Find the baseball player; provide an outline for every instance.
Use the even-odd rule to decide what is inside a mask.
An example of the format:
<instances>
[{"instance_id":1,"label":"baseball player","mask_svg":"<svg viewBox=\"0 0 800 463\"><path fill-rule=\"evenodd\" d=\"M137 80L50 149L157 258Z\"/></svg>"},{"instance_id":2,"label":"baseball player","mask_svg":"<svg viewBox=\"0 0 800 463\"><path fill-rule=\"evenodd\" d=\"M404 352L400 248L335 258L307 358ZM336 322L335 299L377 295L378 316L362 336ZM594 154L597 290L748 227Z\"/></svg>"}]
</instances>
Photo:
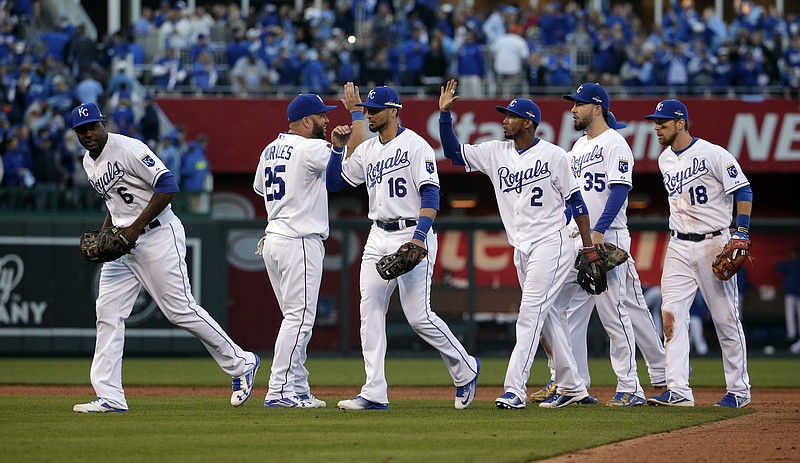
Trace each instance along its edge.
<instances>
[{"instance_id":1,"label":"baseball player","mask_svg":"<svg viewBox=\"0 0 800 463\"><path fill-rule=\"evenodd\" d=\"M606 240L629 252L630 248L630 236L627 226L626 210L628 192L632 185L633 156L624 138L608 126L610 99L604 88L597 83L585 83L573 94L564 95L565 99L573 102L572 111L575 130L583 131L584 135L577 140L568 154L573 172L582 190L592 221L592 242L602 248ZM627 266L623 265L608 271L608 290L594 297L583 291L577 291L574 285L560 296L565 301L571 296L567 318L572 341L572 348L582 376L588 382L588 359L586 349L587 330L593 306L597 307L599 317L610 339L610 351L611 363L617 377L616 395L605 403L610 406L636 406L645 404L645 395L639 382L635 354L635 337L630 317L625 306L627 290Z\"/></svg>"},{"instance_id":2,"label":"baseball player","mask_svg":"<svg viewBox=\"0 0 800 463\"><path fill-rule=\"evenodd\" d=\"M658 162L668 197L670 211L669 224L671 235L666 252L661 282L663 327L665 335L667 389L659 395L647 399L648 404L693 407L694 399L689 383L689 311L695 292L698 288L710 311L722 351L727 393L716 406L743 408L750 403L750 386L744 333L737 312L738 293L736 275L724 282L713 274L711 263L731 238L729 228L735 202L737 212L734 239L749 239L749 226L752 207L752 190L736 159L725 149L689 134L689 121L687 107L679 100L664 100L657 105L654 113L644 117L654 122L654 129L660 144L666 147L659 157Z\"/></svg>"},{"instance_id":3,"label":"baseball player","mask_svg":"<svg viewBox=\"0 0 800 463\"><path fill-rule=\"evenodd\" d=\"M264 403L264 407L287 408L301 407L306 408L326 407L326 403L311 394L308 379L308 371L304 365L315 319L325 251L323 244L329 233L327 192L325 188L325 173L331 145L325 141L328 118L325 113L337 107L325 105L317 94L299 94L287 107L289 130L281 134L262 151L253 185L254 191L263 197L268 219L265 236L259 243L258 253L262 254L269 278L283 315L283 319L276 339L268 391ZM345 84L343 102L352 115L357 135L350 137L353 148L364 139L365 127L363 114L356 104L360 102L357 89L352 82Z\"/></svg>"},{"instance_id":4,"label":"baseball player","mask_svg":"<svg viewBox=\"0 0 800 463\"><path fill-rule=\"evenodd\" d=\"M468 353L444 321L435 314L430 306L430 287L438 246L432 224L439 207L439 181L433 149L417 134L399 124L398 115L402 105L394 88L382 86L371 90L365 103L359 105L366 108L369 130L379 135L359 145L343 165L344 146L350 136L350 127L338 126L332 132L333 147L326 178L328 191L339 191L348 185L355 186L365 183L369 197L369 217L373 222L363 254L360 272L361 301L360 305L362 350L365 362L366 382L357 397L337 403L341 410L387 410L389 405L384 368L386 349L385 317L392 292L399 286L402 309L411 326L417 334L440 352L456 387L455 409L467 408L474 398L480 367L480 361ZM428 254L413 270L387 282L379 276L375 264L384 256L394 252L407 241L427 248Z\"/></svg>"},{"instance_id":5,"label":"baseball player","mask_svg":"<svg viewBox=\"0 0 800 463\"><path fill-rule=\"evenodd\" d=\"M440 137L444 153L454 164L464 166L468 172L476 171L485 173L493 184L500 214L510 243L514 248L514 260L522 291L522 295L516 327L516 343L511 355L504 382L504 393L494 401L499 409L524 409L526 405L526 386L541 332L547 333L555 356L557 393L553 401L540 404L543 408L560 408L585 399L588 394L576 367L560 312L565 306L554 306L556 297L564 285L575 257L572 241L565 226L564 211L565 203L572 205L584 244L593 251L586 208L563 149L536 137L536 131L541 122L541 110L532 100L521 98L513 99L507 107L495 106L496 110L505 115L503 122L504 141L490 141L474 145L460 143L454 131L450 111L456 100L457 81L451 79L441 90L439 102L440 116Z\"/></svg>"},{"instance_id":6,"label":"baseball player","mask_svg":"<svg viewBox=\"0 0 800 463\"><path fill-rule=\"evenodd\" d=\"M97 400L73 406L73 411L82 413L127 412L128 408L122 384L122 367L125 321L131 313L140 288L144 287L170 322L188 331L199 339L224 371L233 376L231 406L241 406L250 396L260 361L258 356L239 347L213 318L193 299L185 260L186 248L184 227L171 208L170 202L179 190L172 174L149 148L139 140L106 131L105 117L94 103L78 105L72 112L72 127L80 142L88 151L82 160L91 186L104 199L107 211L102 227L122 227L126 236L138 244L132 252L114 261L104 263L100 274L99 293L96 303L97 330L95 351L91 368L91 381L97 396Z\"/></svg>"},{"instance_id":7,"label":"baseball player","mask_svg":"<svg viewBox=\"0 0 800 463\"><path fill-rule=\"evenodd\" d=\"M644 296L640 279L632 257L620 266L625 276L626 294L624 303L632 324L636 344L645 359L652 385L657 388L665 388L665 351L659 332ZM575 318L574 329L572 336L572 350L578 364L580 374L588 388L592 382L588 368L588 352L587 347L588 321ZM542 389L531 394L531 400L541 402L555 394L554 370L552 366L552 353L547 347L547 343L543 341L542 345L548 357L548 362L551 367L551 380ZM585 317L591 314L594 304L593 298L582 298L583 306L570 306L567 312L568 317ZM627 124L618 122L612 112L608 111L608 127L617 131L628 126ZM587 399L582 403L590 403L592 399Z\"/></svg>"}]
</instances>

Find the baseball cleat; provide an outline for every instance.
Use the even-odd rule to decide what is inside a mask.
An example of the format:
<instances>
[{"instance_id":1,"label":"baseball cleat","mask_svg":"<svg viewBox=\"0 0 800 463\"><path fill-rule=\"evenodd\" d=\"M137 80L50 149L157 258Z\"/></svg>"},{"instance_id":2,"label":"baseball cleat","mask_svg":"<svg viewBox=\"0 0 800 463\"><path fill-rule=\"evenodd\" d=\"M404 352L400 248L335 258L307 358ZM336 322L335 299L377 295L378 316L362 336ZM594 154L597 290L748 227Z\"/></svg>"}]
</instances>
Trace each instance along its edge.
<instances>
[{"instance_id":1,"label":"baseball cleat","mask_svg":"<svg viewBox=\"0 0 800 463\"><path fill-rule=\"evenodd\" d=\"M243 405L249 398L253 391L253 388L257 371L260 366L260 357L255 354L255 366L241 376L232 377L232 386L231 405L235 407Z\"/></svg>"},{"instance_id":2,"label":"baseball cleat","mask_svg":"<svg viewBox=\"0 0 800 463\"><path fill-rule=\"evenodd\" d=\"M313 394L310 393L306 394L301 394L297 397L302 401L308 404L310 404L305 406L311 408L323 408L327 406L326 402L317 398Z\"/></svg>"},{"instance_id":3,"label":"baseball cleat","mask_svg":"<svg viewBox=\"0 0 800 463\"><path fill-rule=\"evenodd\" d=\"M542 402L555 395L557 391L557 385L552 378L543 388L537 391L530 395L530 400L533 402Z\"/></svg>"},{"instance_id":4,"label":"baseball cleat","mask_svg":"<svg viewBox=\"0 0 800 463\"><path fill-rule=\"evenodd\" d=\"M678 406L694 406L694 401L681 396L678 394L668 389L661 394L647 399L647 403L651 405Z\"/></svg>"},{"instance_id":5,"label":"baseball cleat","mask_svg":"<svg viewBox=\"0 0 800 463\"><path fill-rule=\"evenodd\" d=\"M476 393L478 377L480 373L481 364L479 359L475 358L477 366L477 371L475 376L472 381L465 385L456 387L455 406L456 409L466 409L474 399Z\"/></svg>"},{"instance_id":6,"label":"baseball cleat","mask_svg":"<svg viewBox=\"0 0 800 463\"><path fill-rule=\"evenodd\" d=\"M743 408L747 406L750 402L750 397L741 397L729 392L718 402L713 405L721 407L738 408Z\"/></svg>"},{"instance_id":7,"label":"baseball cleat","mask_svg":"<svg viewBox=\"0 0 800 463\"><path fill-rule=\"evenodd\" d=\"M581 394L572 396L558 393L546 401L539 404L539 407L544 408L561 408L567 406L571 404L579 403L588 397L588 393Z\"/></svg>"},{"instance_id":8,"label":"baseball cleat","mask_svg":"<svg viewBox=\"0 0 800 463\"><path fill-rule=\"evenodd\" d=\"M599 403L597 399L591 395L587 395L586 397L582 399L577 402L574 403L577 405L595 405Z\"/></svg>"},{"instance_id":9,"label":"baseball cleat","mask_svg":"<svg viewBox=\"0 0 800 463\"><path fill-rule=\"evenodd\" d=\"M279 399L265 399L264 406L266 408L317 408L309 402L303 401L297 396L293 396L291 397L286 397Z\"/></svg>"},{"instance_id":10,"label":"baseball cleat","mask_svg":"<svg viewBox=\"0 0 800 463\"><path fill-rule=\"evenodd\" d=\"M526 405L525 401L521 399L515 394L511 392L506 392L495 400L496 407L499 409L525 409Z\"/></svg>"},{"instance_id":11,"label":"baseball cleat","mask_svg":"<svg viewBox=\"0 0 800 463\"><path fill-rule=\"evenodd\" d=\"M632 393L617 392L613 398L606 403L607 406L616 407L626 407L643 406L646 402L645 398L636 395Z\"/></svg>"},{"instance_id":12,"label":"baseball cleat","mask_svg":"<svg viewBox=\"0 0 800 463\"><path fill-rule=\"evenodd\" d=\"M117 408L108 403L106 400L98 397L97 399L87 403L74 405L73 412L84 413L107 413L111 412L122 413L127 413L128 409Z\"/></svg>"},{"instance_id":13,"label":"baseball cleat","mask_svg":"<svg viewBox=\"0 0 800 463\"><path fill-rule=\"evenodd\" d=\"M384 403L372 402L359 395L354 398L343 400L338 402L337 407L341 410L388 410L390 404Z\"/></svg>"}]
</instances>

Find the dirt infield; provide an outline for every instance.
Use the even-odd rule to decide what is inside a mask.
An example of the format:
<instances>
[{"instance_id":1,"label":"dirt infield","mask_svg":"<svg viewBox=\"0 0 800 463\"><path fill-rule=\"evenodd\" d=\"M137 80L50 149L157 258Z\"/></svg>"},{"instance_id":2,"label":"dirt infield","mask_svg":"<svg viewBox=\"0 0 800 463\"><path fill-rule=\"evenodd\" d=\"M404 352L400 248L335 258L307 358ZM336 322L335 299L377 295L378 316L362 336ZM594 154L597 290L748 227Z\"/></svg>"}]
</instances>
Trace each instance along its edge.
<instances>
[{"instance_id":1,"label":"dirt infield","mask_svg":"<svg viewBox=\"0 0 800 463\"><path fill-rule=\"evenodd\" d=\"M577 452L544 461L551 463L641 461L652 463L684 461L701 462L800 462L800 389L772 388L754 388L750 408L757 412L745 416L670 432L652 435ZM216 396L227 398L229 393L225 389L204 387L150 387L128 386L125 393L129 396ZM45 395L91 397L93 393L91 386L24 386L0 385L0 395ZM453 387L421 388L393 387L389 394L391 398L407 398L453 400ZM351 387L322 387L314 389L314 394L330 402L355 395L359 389ZM710 405L722 397L726 391L716 388L695 388L695 398L697 405ZM500 388L479 388L476 400L491 400L503 393ZM610 388L592 388L592 393L602 400L612 397L614 391Z\"/></svg>"}]
</instances>

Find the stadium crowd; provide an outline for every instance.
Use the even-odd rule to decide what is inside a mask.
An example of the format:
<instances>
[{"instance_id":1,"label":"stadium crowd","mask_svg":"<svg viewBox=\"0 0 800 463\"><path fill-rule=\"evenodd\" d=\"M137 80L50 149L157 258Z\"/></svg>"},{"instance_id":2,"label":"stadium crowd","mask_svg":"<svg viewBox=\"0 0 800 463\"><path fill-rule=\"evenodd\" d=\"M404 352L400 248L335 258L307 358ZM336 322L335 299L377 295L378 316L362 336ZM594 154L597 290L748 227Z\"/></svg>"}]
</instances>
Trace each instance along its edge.
<instances>
[{"instance_id":1,"label":"stadium crowd","mask_svg":"<svg viewBox=\"0 0 800 463\"><path fill-rule=\"evenodd\" d=\"M672 0L660 24L645 24L628 1L602 10L590 10L575 0L542 2L540 10L500 3L490 12L433 0L366 1L362 0L308 1L303 9L269 3L242 12L235 2L199 4L191 12L184 1L162 1L157 8L143 6L140 16L128 27L99 40L90 39L86 25L70 23L66 16L49 21L37 12L37 0L0 1L0 136L2 140L2 187L0 208L87 207L77 187L87 184L81 165L83 151L69 128L69 110L80 102L94 102L104 108L110 131L137 137L148 143L180 180L184 192L204 187L209 170L203 137L186 141L185 130L163 128L153 96L164 94L217 94L241 96L287 95L302 92L336 94L341 82L353 81L365 88L387 84L405 93L438 93L439 85L450 77L457 77L463 97L483 97L559 93L581 81L597 81L619 92L650 94L678 93L729 94L763 93L765 88L776 89L788 99L797 95L800 87L800 14L781 14L774 5L766 9L746 0L735 0L735 19L725 24L711 7L698 11L691 0Z\"/></svg>"}]
</instances>

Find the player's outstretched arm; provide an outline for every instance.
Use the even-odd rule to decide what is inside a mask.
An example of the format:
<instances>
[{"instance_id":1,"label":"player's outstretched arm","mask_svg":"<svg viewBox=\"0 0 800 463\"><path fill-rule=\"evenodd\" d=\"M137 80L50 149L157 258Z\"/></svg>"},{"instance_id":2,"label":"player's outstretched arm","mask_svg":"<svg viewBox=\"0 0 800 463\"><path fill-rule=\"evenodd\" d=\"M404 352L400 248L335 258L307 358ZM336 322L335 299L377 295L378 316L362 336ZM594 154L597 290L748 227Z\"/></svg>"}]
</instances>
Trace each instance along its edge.
<instances>
[{"instance_id":1,"label":"player's outstretched arm","mask_svg":"<svg viewBox=\"0 0 800 463\"><path fill-rule=\"evenodd\" d=\"M347 82L344 86L344 98L341 100L345 107L351 114L352 123L350 140L347 144L348 149L347 156L351 155L357 146L361 144L366 138L366 121L361 106L356 106L362 102L360 96L358 87L352 82Z\"/></svg>"},{"instance_id":2,"label":"player's outstretched arm","mask_svg":"<svg viewBox=\"0 0 800 463\"><path fill-rule=\"evenodd\" d=\"M460 148L460 143L455 133L452 122L452 117L450 113L450 109L454 103L459 97L454 95L457 85L457 81L452 79L447 82L446 86L441 87L441 91L439 101L440 114L439 121L439 129L440 139L444 156L452 161L453 165L460 166L464 166L465 164Z\"/></svg>"},{"instance_id":3,"label":"player's outstretched arm","mask_svg":"<svg viewBox=\"0 0 800 463\"><path fill-rule=\"evenodd\" d=\"M347 186L347 182L342 177L342 163L346 146L350 138L351 132L351 126L342 125L334 128L331 134L332 145L331 154L326 167L326 189L330 192L334 192L342 190Z\"/></svg>"}]
</instances>

